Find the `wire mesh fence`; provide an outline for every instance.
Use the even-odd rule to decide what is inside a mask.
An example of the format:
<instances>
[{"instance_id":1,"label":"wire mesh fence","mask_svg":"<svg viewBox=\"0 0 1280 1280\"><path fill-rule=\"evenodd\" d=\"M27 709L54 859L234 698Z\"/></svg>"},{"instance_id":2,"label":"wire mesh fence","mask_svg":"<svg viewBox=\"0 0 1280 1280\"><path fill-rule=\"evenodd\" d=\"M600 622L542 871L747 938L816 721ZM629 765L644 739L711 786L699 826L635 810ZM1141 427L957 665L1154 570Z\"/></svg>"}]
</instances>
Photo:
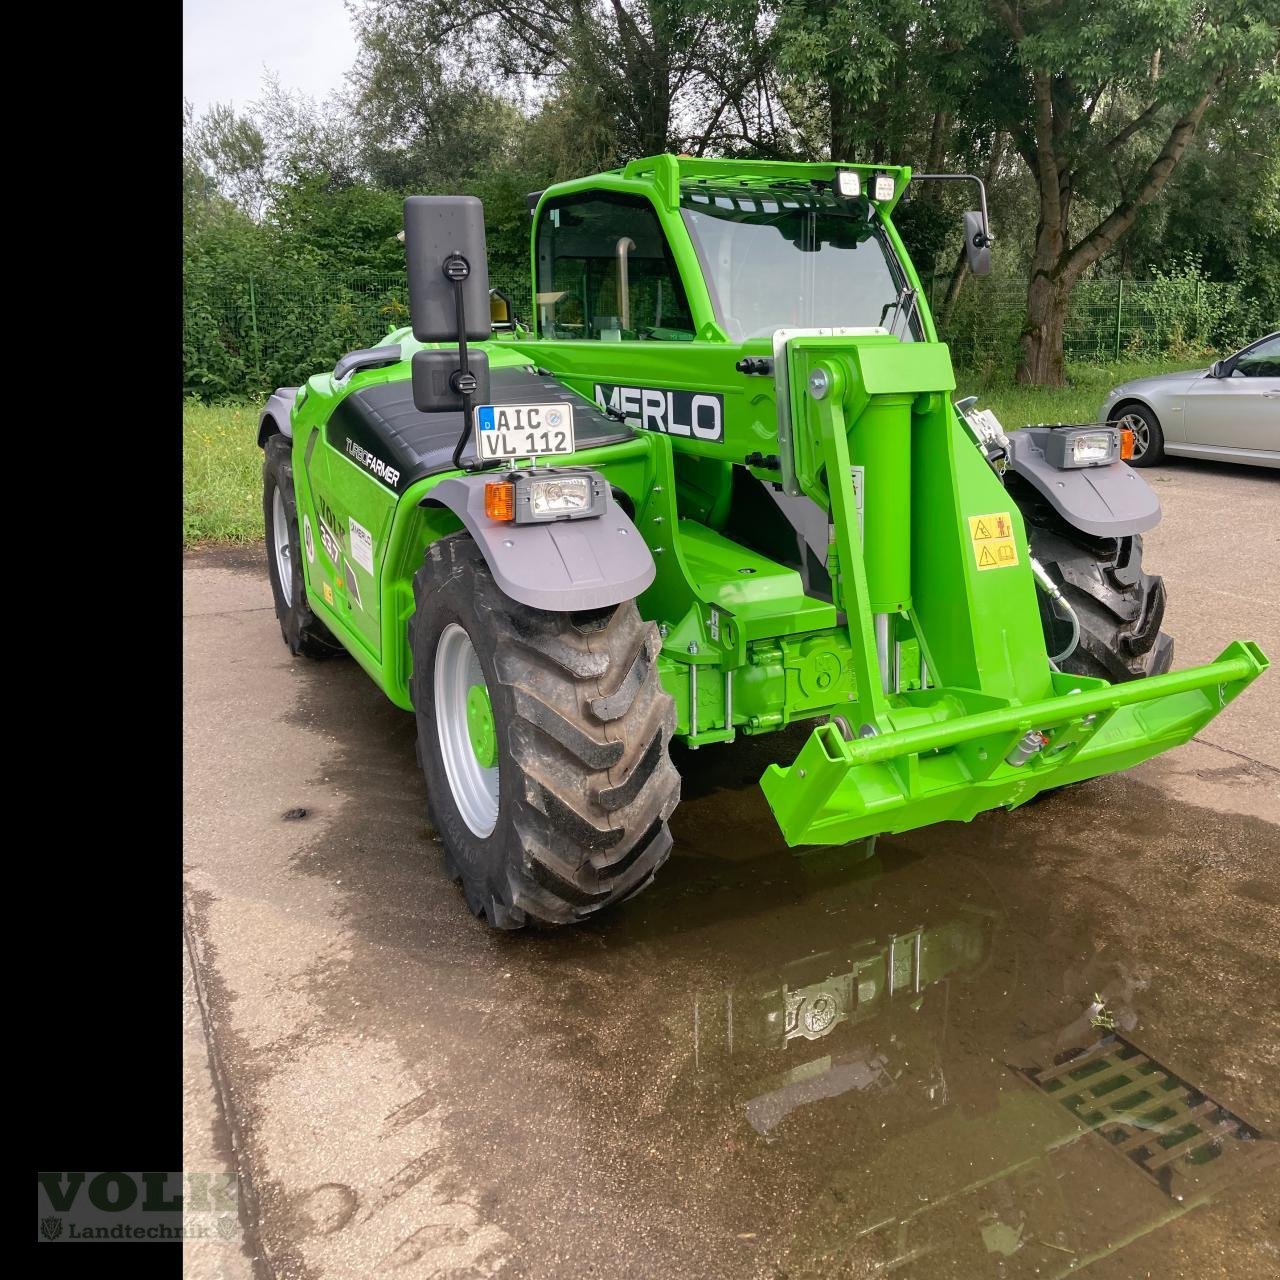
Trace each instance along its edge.
<instances>
[{"instance_id":1,"label":"wire mesh fence","mask_svg":"<svg viewBox=\"0 0 1280 1280\"><path fill-rule=\"evenodd\" d=\"M200 397L257 396L277 386L298 385L312 374L333 364L347 351L374 344L387 333L408 323L407 279L404 272L363 272L338 275L302 269L293 264L233 278L211 271L189 272L184 289L184 382L186 393ZM1072 296L1064 343L1067 360L1088 363L1167 357L1191 362L1244 345L1264 331L1264 319L1235 284L1211 282L1190 274L1140 283L1115 279L1081 281ZM947 305L948 279L927 276L923 289L957 367L967 370L1013 369L1024 319L1025 285L1017 279L968 279L953 304ZM527 322L530 302L527 274L491 269L490 283L513 298L517 316Z\"/></svg>"},{"instance_id":2,"label":"wire mesh fence","mask_svg":"<svg viewBox=\"0 0 1280 1280\"><path fill-rule=\"evenodd\" d=\"M1064 354L1067 361L1089 364L1128 360L1196 361L1239 348L1267 331L1258 305L1245 297L1239 284L1203 280L1195 272L1138 282L1117 278L1081 280L1072 293L1064 333ZM1012 368L1018 359L1020 335L1025 321L1025 282L1015 279L968 279L954 304L947 305L949 279L935 276L924 283L941 337L948 343L956 366L974 370Z\"/></svg>"},{"instance_id":3,"label":"wire mesh fence","mask_svg":"<svg viewBox=\"0 0 1280 1280\"><path fill-rule=\"evenodd\" d=\"M279 386L300 385L308 376L333 365L346 352L371 345L409 322L407 279L405 272L366 272L337 275L290 269L225 279L209 273L184 281L184 388L187 394L209 399L224 396L257 395ZM491 273L490 283L518 301L528 295L528 285L509 273Z\"/></svg>"}]
</instances>

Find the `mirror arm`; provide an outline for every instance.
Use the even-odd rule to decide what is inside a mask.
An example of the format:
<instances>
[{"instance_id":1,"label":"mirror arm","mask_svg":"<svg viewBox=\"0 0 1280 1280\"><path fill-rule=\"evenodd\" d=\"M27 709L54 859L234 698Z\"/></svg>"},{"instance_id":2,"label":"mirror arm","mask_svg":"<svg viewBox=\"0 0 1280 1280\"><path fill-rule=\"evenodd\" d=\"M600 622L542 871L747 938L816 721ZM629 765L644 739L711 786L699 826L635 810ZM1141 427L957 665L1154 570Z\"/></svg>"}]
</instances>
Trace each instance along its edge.
<instances>
[{"instance_id":1,"label":"mirror arm","mask_svg":"<svg viewBox=\"0 0 1280 1280\"><path fill-rule=\"evenodd\" d=\"M469 368L463 285L470 273L470 265L462 255L455 253L445 258L442 267L443 275L453 284L459 348L459 368L453 380L454 388L462 397L463 426L452 456L452 467L457 470L473 469L463 464L461 455L472 433L473 398L476 387L476 380Z\"/></svg>"},{"instance_id":2,"label":"mirror arm","mask_svg":"<svg viewBox=\"0 0 1280 1280\"><path fill-rule=\"evenodd\" d=\"M985 184L982 178L971 174L913 174L910 181L958 181L971 182L977 184L982 222L982 235L984 243L974 245L979 249L987 247L995 240L990 230Z\"/></svg>"}]
</instances>

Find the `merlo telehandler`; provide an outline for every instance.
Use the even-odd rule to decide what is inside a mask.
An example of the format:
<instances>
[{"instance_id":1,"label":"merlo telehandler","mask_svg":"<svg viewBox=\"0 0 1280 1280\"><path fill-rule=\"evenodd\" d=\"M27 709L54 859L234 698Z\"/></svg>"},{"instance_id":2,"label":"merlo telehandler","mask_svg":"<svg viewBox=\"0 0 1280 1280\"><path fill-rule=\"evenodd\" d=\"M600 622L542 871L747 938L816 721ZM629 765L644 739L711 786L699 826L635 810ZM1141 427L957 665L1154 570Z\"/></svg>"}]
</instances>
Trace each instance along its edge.
<instances>
[{"instance_id":1,"label":"merlo telehandler","mask_svg":"<svg viewBox=\"0 0 1280 1280\"><path fill-rule=\"evenodd\" d=\"M489 288L482 206L473 197L413 196L404 205L411 325L268 400L260 418L268 569L284 639L296 655L352 654L395 705L413 713L431 820L471 910L497 928L576 922L645 888L668 855L681 782L668 753L673 737L694 749L807 721L813 727L797 756L768 767L760 784L789 845L849 845L852 858L875 836L1024 804L1043 792L1128 767L1187 740L1269 665L1256 644L1232 642L1214 663L1172 672L1162 579L1143 571L1141 534L1160 519L1155 494L1124 461L1124 431L1108 423L1004 430L991 413L953 402L954 371L891 215L914 178L908 167L658 157L530 195L532 306L521 323L509 298ZM976 275L989 271L991 235L981 183L979 210L964 215L965 245Z\"/></svg>"}]
</instances>

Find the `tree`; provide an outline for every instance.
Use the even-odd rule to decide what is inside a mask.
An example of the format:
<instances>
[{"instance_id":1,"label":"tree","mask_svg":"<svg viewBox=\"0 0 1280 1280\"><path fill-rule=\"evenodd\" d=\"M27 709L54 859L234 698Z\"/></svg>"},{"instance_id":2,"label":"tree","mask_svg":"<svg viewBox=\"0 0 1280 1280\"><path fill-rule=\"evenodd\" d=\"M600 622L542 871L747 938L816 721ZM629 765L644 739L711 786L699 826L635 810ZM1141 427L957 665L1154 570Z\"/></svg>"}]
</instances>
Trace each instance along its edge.
<instances>
[{"instance_id":1,"label":"tree","mask_svg":"<svg viewBox=\"0 0 1280 1280\"><path fill-rule=\"evenodd\" d=\"M1113 250L1132 229L1139 214L1166 186L1211 104L1277 103L1276 61L1280 32L1267 12L1267 0L1049 0L971 0L984 26L961 55L979 84L991 124L1006 131L1035 182L1038 199L1037 231L1030 266L1018 381L1061 386L1063 379L1063 335L1072 290L1083 274ZM1073 215L1088 204L1097 210L1082 226Z\"/></svg>"},{"instance_id":2,"label":"tree","mask_svg":"<svg viewBox=\"0 0 1280 1280\"><path fill-rule=\"evenodd\" d=\"M941 166L953 117L949 103L934 90L947 70L946 56L956 48L954 37L945 38L933 4L925 0L783 0L778 19L779 66L792 81L818 88L816 107L827 124L827 152L831 159L896 164L911 150L934 169Z\"/></svg>"},{"instance_id":3,"label":"tree","mask_svg":"<svg viewBox=\"0 0 1280 1280\"><path fill-rule=\"evenodd\" d=\"M1248 298L1256 300L1264 314L1280 318L1280 112L1237 113L1209 112L1160 200L1141 212L1118 257L1125 274L1146 275L1173 262L1195 261L1210 280L1240 282Z\"/></svg>"},{"instance_id":4,"label":"tree","mask_svg":"<svg viewBox=\"0 0 1280 1280\"><path fill-rule=\"evenodd\" d=\"M529 106L549 98L589 113L596 126L606 126L619 160L671 150L702 152L717 146L758 146L772 129L766 79L769 64L768 31L758 0L451 0L354 0L363 51L356 72L366 108L381 111L383 134L405 146L412 136L448 132L460 97L484 85L492 95ZM447 67L439 53L443 48L451 53Z\"/></svg>"},{"instance_id":5,"label":"tree","mask_svg":"<svg viewBox=\"0 0 1280 1280\"><path fill-rule=\"evenodd\" d=\"M238 115L230 105L216 103L199 120L195 119L190 104L184 102L184 171L190 176L184 185L193 190L203 187L206 198L216 193L225 198L251 217L260 217L266 197L267 175L267 148L262 133L250 117Z\"/></svg>"}]
</instances>

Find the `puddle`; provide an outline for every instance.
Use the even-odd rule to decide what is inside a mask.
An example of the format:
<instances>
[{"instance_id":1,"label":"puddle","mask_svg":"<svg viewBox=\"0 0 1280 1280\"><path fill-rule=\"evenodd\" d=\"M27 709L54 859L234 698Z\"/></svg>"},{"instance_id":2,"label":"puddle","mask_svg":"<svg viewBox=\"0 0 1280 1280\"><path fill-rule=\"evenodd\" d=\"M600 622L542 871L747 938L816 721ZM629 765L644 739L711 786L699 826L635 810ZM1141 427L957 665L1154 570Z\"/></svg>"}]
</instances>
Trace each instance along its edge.
<instances>
[{"instance_id":1,"label":"puddle","mask_svg":"<svg viewBox=\"0 0 1280 1280\"><path fill-rule=\"evenodd\" d=\"M316 967L308 995L344 1033L389 1040L444 1118L430 1154L485 1190L485 1212L517 1244L523 1274L810 1278L879 1275L961 1279L1132 1273L1201 1274L1243 1240L1250 1266L1280 1253L1259 1239L1275 1222L1232 1198L1276 1172L1253 1156L1273 1150L1278 972L1273 897L1277 828L1256 820L1179 804L1122 775L1021 810L879 840L873 850L787 851L755 783L766 762L795 752L786 734L727 750L677 753L684 784L672 858L646 893L574 930L499 936L473 921L447 877L425 821L409 720L376 703L359 672L330 668L306 680L294 717L336 737L324 781L349 799L293 867L341 888L349 963ZM1137 1054L1213 1131L1230 1134L1211 1180L1170 1160L1161 1181L1131 1119L1157 1124L1178 1118L1139 1110L1101 1124L1092 1109L1064 1106L1062 1088L1097 1099L1086 1077L1133 1063ZM1110 1037L1100 1068L1069 1067L1052 1090L1045 1074ZM1195 1227L1177 1237L1175 1269L1165 1229L1193 1211Z\"/></svg>"},{"instance_id":2,"label":"puddle","mask_svg":"<svg viewBox=\"0 0 1280 1280\"><path fill-rule=\"evenodd\" d=\"M684 1050L679 1068L684 1084L669 1116L685 1148L728 1148L735 1157L718 1171L725 1199L767 1191L777 1207L764 1233L776 1249L776 1273L787 1277L886 1274L927 1277L1064 1276L1115 1252L1204 1203L1239 1177L1269 1162L1276 1144L1118 1035L1098 1030L1098 1016L1132 1027L1144 979L1099 953L1081 958L1057 939L1029 937L1007 913L995 883L982 863L962 856L922 857L889 840L851 875L833 856L807 864L808 893L771 913L705 963L723 982L701 984L665 1013L665 1038ZM1220 1157L1224 1145L1252 1147L1248 1163ZM1042 1072L1018 1064L1049 1061Z\"/></svg>"}]
</instances>

